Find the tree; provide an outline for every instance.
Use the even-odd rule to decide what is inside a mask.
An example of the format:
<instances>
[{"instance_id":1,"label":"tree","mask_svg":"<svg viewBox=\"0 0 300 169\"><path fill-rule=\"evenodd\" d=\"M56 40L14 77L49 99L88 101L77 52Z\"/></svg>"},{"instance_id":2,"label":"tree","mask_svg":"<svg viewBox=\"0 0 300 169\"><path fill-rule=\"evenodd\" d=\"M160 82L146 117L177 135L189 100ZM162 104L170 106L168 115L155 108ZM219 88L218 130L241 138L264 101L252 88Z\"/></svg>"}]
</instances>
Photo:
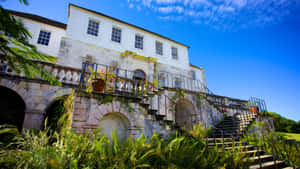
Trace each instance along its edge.
<instances>
[{"instance_id":1,"label":"tree","mask_svg":"<svg viewBox=\"0 0 300 169\"><path fill-rule=\"evenodd\" d=\"M42 53L38 52L35 46L29 44L28 40L31 36L30 32L25 28L22 22L16 19L6 10L0 5L0 59L3 59L7 61L7 65L15 72L23 72L27 78L33 78L39 75L42 79L50 82L51 84L60 85L60 82L46 70L42 68L44 67L37 61L50 62L55 62L56 58ZM28 5L27 0L19 0L22 4Z\"/></svg>"}]
</instances>

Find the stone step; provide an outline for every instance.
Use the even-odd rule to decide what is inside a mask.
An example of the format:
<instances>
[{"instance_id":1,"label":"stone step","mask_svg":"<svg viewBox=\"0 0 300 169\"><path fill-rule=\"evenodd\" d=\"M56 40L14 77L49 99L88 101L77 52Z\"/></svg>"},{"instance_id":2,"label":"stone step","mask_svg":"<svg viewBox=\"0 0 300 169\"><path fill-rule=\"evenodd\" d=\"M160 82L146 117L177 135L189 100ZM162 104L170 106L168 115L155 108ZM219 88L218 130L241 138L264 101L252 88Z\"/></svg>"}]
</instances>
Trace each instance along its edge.
<instances>
[{"instance_id":1,"label":"stone step","mask_svg":"<svg viewBox=\"0 0 300 169\"><path fill-rule=\"evenodd\" d=\"M267 162L263 162L260 167L260 164L251 165L249 168L250 169L262 169L260 168L265 169L275 169L277 164L278 169L279 168L281 168L286 166L285 162L283 161L275 161L277 162L273 161L269 161Z\"/></svg>"},{"instance_id":2,"label":"stone step","mask_svg":"<svg viewBox=\"0 0 300 169\"><path fill-rule=\"evenodd\" d=\"M235 147L236 146L244 146L248 144L245 142L238 142L240 141L233 142L229 141L231 142L218 142L214 143L216 142L212 143L208 143L208 146L214 147L215 146L222 147L224 144L224 147L232 147L233 143Z\"/></svg>"},{"instance_id":3,"label":"stone step","mask_svg":"<svg viewBox=\"0 0 300 169\"><path fill-rule=\"evenodd\" d=\"M140 104L143 108L148 109L150 105L149 103L140 103Z\"/></svg>"},{"instance_id":4,"label":"stone step","mask_svg":"<svg viewBox=\"0 0 300 169\"><path fill-rule=\"evenodd\" d=\"M222 137L220 138L225 137L229 137L229 138L233 136L241 136L242 134L243 133L235 132L228 132L220 133L222 132L219 132L211 134L215 137Z\"/></svg>"},{"instance_id":5,"label":"stone step","mask_svg":"<svg viewBox=\"0 0 300 169\"><path fill-rule=\"evenodd\" d=\"M253 156L256 155L254 156L263 155L265 152L263 150L249 150L251 151L247 151L241 152L247 156Z\"/></svg>"},{"instance_id":6,"label":"stone step","mask_svg":"<svg viewBox=\"0 0 300 169\"><path fill-rule=\"evenodd\" d=\"M217 137L224 138L222 137L227 138L232 138L233 135L233 137L237 136L241 136L243 134L239 133L222 133L224 134L220 133L213 133L213 135L212 133L213 137Z\"/></svg>"},{"instance_id":7,"label":"stone step","mask_svg":"<svg viewBox=\"0 0 300 169\"><path fill-rule=\"evenodd\" d=\"M157 111L156 109L149 109L148 112L149 114L154 115L158 112Z\"/></svg>"},{"instance_id":8,"label":"stone step","mask_svg":"<svg viewBox=\"0 0 300 169\"><path fill-rule=\"evenodd\" d=\"M220 138L214 137L216 138L207 138L205 139L209 142L217 143L220 142L224 142L222 141L227 142L232 142L233 139L231 138L224 138L218 137ZM239 139L235 139L233 140L237 140Z\"/></svg>"},{"instance_id":9,"label":"stone step","mask_svg":"<svg viewBox=\"0 0 300 169\"><path fill-rule=\"evenodd\" d=\"M269 161L273 161L273 155L266 154L266 155L257 156L248 158L250 160L248 161L253 161L253 164L259 163L260 161L263 162Z\"/></svg>"},{"instance_id":10,"label":"stone step","mask_svg":"<svg viewBox=\"0 0 300 169\"><path fill-rule=\"evenodd\" d=\"M227 150L237 149L244 150L250 150L248 151L253 150L255 150L253 149L257 147L253 145L244 145L246 146L241 146L227 147L224 149Z\"/></svg>"},{"instance_id":11,"label":"stone step","mask_svg":"<svg viewBox=\"0 0 300 169\"><path fill-rule=\"evenodd\" d=\"M157 114L155 115L157 120L160 121L164 119L165 115L161 114Z\"/></svg>"},{"instance_id":12,"label":"stone step","mask_svg":"<svg viewBox=\"0 0 300 169\"><path fill-rule=\"evenodd\" d=\"M222 128L218 128L212 131L213 132L237 132L242 130L239 128L233 129L229 128L225 129L227 128L224 129Z\"/></svg>"}]
</instances>

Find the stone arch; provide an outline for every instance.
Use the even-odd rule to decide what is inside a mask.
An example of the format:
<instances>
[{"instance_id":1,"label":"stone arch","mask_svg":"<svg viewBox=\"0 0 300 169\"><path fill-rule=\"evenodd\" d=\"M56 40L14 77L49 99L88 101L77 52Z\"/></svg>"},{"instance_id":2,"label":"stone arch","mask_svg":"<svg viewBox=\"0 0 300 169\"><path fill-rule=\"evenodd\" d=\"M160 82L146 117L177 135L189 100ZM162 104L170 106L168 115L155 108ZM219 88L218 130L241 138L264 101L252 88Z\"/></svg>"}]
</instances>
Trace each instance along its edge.
<instances>
[{"instance_id":1,"label":"stone arch","mask_svg":"<svg viewBox=\"0 0 300 169\"><path fill-rule=\"evenodd\" d=\"M136 69L133 74L133 78L135 78L139 80L146 80L146 73L141 69Z\"/></svg>"},{"instance_id":2,"label":"stone arch","mask_svg":"<svg viewBox=\"0 0 300 169\"><path fill-rule=\"evenodd\" d=\"M186 128L187 130L191 130L193 126L193 117L192 117L195 113L195 108L193 104L190 100L186 99L180 99L176 102L175 109L175 122L182 128Z\"/></svg>"},{"instance_id":3,"label":"stone arch","mask_svg":"<svg viewBox=\"0 0 300 169\"><path fill-rule=\"evenodd\" d=\"M111 133L112 133L114 129L117 133L118 138L122 141L123 141L128 138L128 137L130 134L130 122L128 118L124 115L118 112L112 112L106 114L101 118L99 122L99 126L101 129L103 133L105 133L111 140Z\"/></svg>"},{"instance_id":4,"label":"stone arch","mask_svg":"<svg viewBox=\"0 0 300 169\"><path fill-rule=\"evenodd\" d=\"M23 124L25 115L26 105L24 100L16 91L6 87L2 86L0 86L0 94L1 92L0 99L0 124L8 124L15 125L21 132Z\"/></svg>"},{"instance_id":5,"label":"stone arch","mask_svg":"<svg viewBox=\"0 0 300 169\"><path fill-rule=\"evenodd\" d=\"M55 102L55 101L60 99L64 97L72 94L73 93L73 89L69 88L59 88L57 89L49 92L45 95L45 99L47 99L47 103L44 108L44 110L45 110Z\"/></svg>"},{"instance_id":6,"label":"stone arch","mask_svg":"<svg viewBox=\"0 0 300 169\"><path fill-rule=\"evenodd\" d=\"M43 123L44 125L46 118L47 120L47 126L43 126L42 128L47 127L52 130L57 130L57 123L58 121L66 111L64 108L64 102L67 97L67 95L62 95L64 96L56 97L52 102L47 105L44 112L45 112L43 119Z\"/></svg>"},{"instance_id":7,"label":"stone arch","mask_svg":"<svg viewBox=\"0 0 300 169\"><path fill-rule=\"evenodd\" d=\"M132 115L132 113L129 113L127 107L123 105L122 104L120 101L114 101L108 104L102 104L98 105L96 102L96 99L93 99L92 102L90 109L89 107L89 112L85 112L87 113L87 125L98 127L100 120L106 115L113 112L117 112L128 119L129 123L129 127L130 129L134 129L137 125L137 121L136 120ZM131 130L129 134L134 134Z\"/></svg>"}]
</instances>

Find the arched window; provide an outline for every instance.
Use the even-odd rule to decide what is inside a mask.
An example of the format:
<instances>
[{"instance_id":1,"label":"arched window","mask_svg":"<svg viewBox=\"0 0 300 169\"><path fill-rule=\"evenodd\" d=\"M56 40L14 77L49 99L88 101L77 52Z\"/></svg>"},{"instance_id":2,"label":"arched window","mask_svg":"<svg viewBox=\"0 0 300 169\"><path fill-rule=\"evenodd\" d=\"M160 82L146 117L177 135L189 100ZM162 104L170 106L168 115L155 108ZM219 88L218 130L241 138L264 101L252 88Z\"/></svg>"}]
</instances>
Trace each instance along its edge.
<instances>
[{"instance_id":1,"label":"arched window","mask_svg":"<svg viewBox=\"0 0 300 169\"><path fill-rule=\"evenodd\" d=\"M141 70L135 70L133 75L133 79L140 80L145 80L146 78L146 77L145 73Z\"/></svg>"}]
</instances>

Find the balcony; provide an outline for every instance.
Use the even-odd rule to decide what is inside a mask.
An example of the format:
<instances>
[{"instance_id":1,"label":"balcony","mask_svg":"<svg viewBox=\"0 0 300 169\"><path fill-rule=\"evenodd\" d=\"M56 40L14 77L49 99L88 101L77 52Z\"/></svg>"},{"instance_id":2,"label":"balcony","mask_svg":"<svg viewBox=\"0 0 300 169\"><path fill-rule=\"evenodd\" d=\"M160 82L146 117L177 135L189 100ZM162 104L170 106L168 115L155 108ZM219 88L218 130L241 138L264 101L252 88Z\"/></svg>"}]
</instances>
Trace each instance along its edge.
<instances>
[{"instance_id":1,"label":"balcony","mask_svg":"<svg viewBox=\"0 0 300 169\"><path fill-rule=\"evenodd\" d=\"M136 70L134 71L123 69L101 64L90 64L83 62L82 65L82 72L79 85L81 89L85 89L91 92L106 93L122 95L135 96L139 96L143 97L146 95L152 94L163 88L168 89L178 89L193 92L198 92L207 93L208 91L205 85L204 86L200 80L195 80L189 77L182 75L174 74L167 72L159 72L151 74L147 74L140 70Z\"/></svg>"}]
</instances>

